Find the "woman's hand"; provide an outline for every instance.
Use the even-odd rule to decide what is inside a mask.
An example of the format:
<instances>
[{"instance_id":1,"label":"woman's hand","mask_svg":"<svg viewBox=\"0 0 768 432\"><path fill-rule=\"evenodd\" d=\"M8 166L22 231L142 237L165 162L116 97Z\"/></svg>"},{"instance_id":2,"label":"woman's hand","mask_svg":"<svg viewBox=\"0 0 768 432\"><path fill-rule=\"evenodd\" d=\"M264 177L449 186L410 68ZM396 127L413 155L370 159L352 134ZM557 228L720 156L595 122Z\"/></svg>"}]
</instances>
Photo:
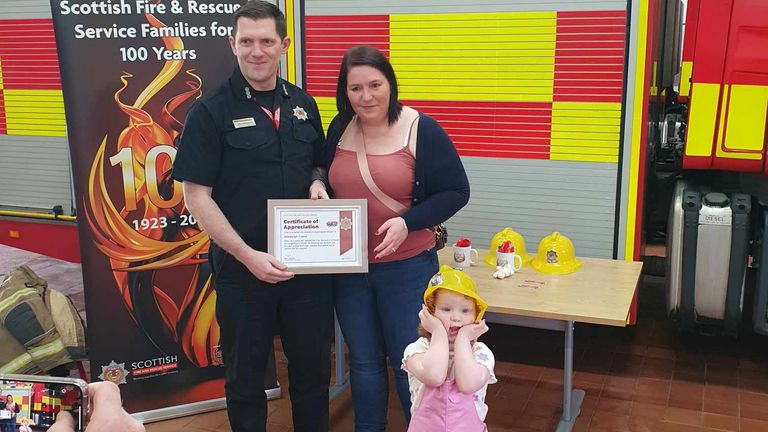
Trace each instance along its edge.
<instances>
[{"instance_id":1,"label":"woman's hand","mask_svg":"<svg viewBox=\"0 0 768 432\"><path fill-rule=\"evenodd\" d=\"M430 313L426 305L422 305L422 309L419 313L420 322L422 327L433 336L435 332L442 331L447 334L445 328L441 322L435 316Z\"/></svg>"},{"instance_id":2,"label":"woman's hand","mask_svg":"<svg viewBox=\"0 0 768 432\"><path fill-rule=\"evenodd\" d=\"M309 198L314 200L317 199L329 199L324 183L320 180L314 180L310 186L309 193Z\"/></svg>"},{"instance_id":3,"label":"woman's hand","mask_svg":"<svg viewBox=\"0 0 768 432\"><path fill-rule=\"evenodd\" d=\"M404 242L408 235L408 230L405 222L402 217L395 217L384 222L378 229L375 234L380 235L385 234L384 238L380 244L374 249L375 259L379 259L387 256L397 251L397 248Z\"/></svg>"}]
</instances>

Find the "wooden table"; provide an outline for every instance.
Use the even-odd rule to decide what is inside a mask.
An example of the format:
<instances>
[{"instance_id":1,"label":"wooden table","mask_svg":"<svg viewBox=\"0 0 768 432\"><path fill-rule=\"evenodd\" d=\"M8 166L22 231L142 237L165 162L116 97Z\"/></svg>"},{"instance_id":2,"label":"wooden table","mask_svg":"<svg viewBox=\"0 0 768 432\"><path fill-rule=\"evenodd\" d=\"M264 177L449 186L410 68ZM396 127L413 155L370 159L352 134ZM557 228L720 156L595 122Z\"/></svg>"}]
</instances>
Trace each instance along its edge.
<instances>
[{"instance_id":1,"label":"wooden table","mask_svg":"<svg viewBox=\"0 0 768 432\"><path fill-rule=\"evenodd\" d=\"M477 265L464 270L476 282L480 296L489 304L485 319L489 322L561 330L565 332L563 396L563 413L557 428L558 432L571 430L579 413L585 394L583 390L572 389L573 367L573 331L575 322L625 327L631 304L640 278L642 263L607 259L581 258L582 266L578 272L567 275L550 275L536 272L530 266L526 266L509 278L499 280L492 277L494 269L485 265L482 261ZM438 253L441 264L453 264L453 248L447 247ZM480 257L484 257L488 250L478 250Z\"/></svg>"},{"instance_id":2,"label":"wooden table","mask_svg":"<svg viewBox=\"0 0 768 432\"><path fill-rule=\"evenodd\" d=\"M583 265L578 272L567 275L549 275L536 272L530 266L526 266L509 278L499 280L492 277L494 269L485 265L482 260L477 265L464 270L476 282L480 296L489 304L485 317L488 322L565 331L563 398L563 413L556 432L571 431L578 415L585 395L585 391L572 389L573 369L573 334L575 322L588 323L624 327L639 280L643 263L607 259L579 258ZM340 394L349 383L348 375L344 370L344 357L343 336L336 322L336 383L330 390L331 400ZM438 253L441 264L453 264L453 249L447 246ZM488 250L477 249L481 260Z\"/></svg>"}]
</instances>

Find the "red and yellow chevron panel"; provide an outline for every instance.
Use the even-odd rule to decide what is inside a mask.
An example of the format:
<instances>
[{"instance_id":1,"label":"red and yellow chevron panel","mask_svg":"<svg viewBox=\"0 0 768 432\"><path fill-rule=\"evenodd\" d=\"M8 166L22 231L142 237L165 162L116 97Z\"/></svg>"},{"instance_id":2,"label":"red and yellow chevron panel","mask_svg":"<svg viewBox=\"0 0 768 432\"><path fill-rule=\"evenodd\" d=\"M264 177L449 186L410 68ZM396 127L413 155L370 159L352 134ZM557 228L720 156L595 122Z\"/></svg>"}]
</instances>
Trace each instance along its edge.
<instances>
[{"instance_id":1,"label":"red and yellow chevron panel","mask_svg":"<svg viewBox=\"0 0 768 432\"><path fill-rule=\"evenodd\" d=\"M552 104L548 102L496 102L492 103L465 101L415 101L404 100L405 104L427 114L437 120L451 137L459 153L466 156L541 159L549 159L550 136L552 113Z\"/></svg>"},{"instance_id":2,"label":"red and yellow chevron panel","mask_svg":"<svg viewBox=\"0 0 768 432\"><path fill-rule=\"evenodd\" d=\"M0 20L0 57L3 63L3 81L6 89L61 89L58 61L52 19L14 19L12 20Z\"/></svg>"},{"instance_id":3,"label":"red and yellow chevron panel","mask_svg":"<svg viewBox=\"0 0 768 432\"><path fill-rule=\"evenodd\" d=\"M462 155L469 156L608 162L618 162L619 130L623 84L626 11L566 12L535 12L403 14L352 16L311 16L306 19L307 90L316 98L326 125L335 114L335 89L341 57L348 47L364 44L375 46L389 56L398 76L400 99L438 120L451 137Z\"/></svg>"},{"instance_id":4,"label":"red and yellow chevron panel","mask_svg":"<svg viewBox=\"0 0 768 432\"><path fill-rule=\"evenodd\" d=\"M341 60L346 50L351 47L359 45L371 45L388 55L389 49L389 17L385 15L357 15L353 16L305 16L305 39L307 91L315 97L335 97L336 86Z\"/></svg>"},{"instance_id":5,"label":"red and yellow chevron panel","mask_svg":"<svg viewBox=\"0 0 768 432\"><path fill-rule=\"evenodd\" d=\"M5 107L4 89L3 85L2 74L2 60L0 57L0 134L7 134L7 125Z\"/></svg>"},{"instance_id":6,"label":"red and yellow chevron panel","mask_svg":"<svg viewBox=\"0 0 768 432\"><path fill-rule=\"evenodd\" d=\"M557 16L557 44L555 56L554 102L596 102L621 103L623 91L623 80L626 26L626 11L604 11L602 12L559 12Z\"/></svg>"},{"instance_id":7,"label":"red and yellow chevron panel","mask_svg":"<svg viewBox=\"0 0 768 432\"><path fill-rule=\"evenodd\" d=\"M517 12L513 13L451 13L429 14L395 14L390 16L390 59L397 73L402 99L421 100L508 102L552 102L557 24L556 12Z\"/></svg>"},{"instance_id":8,"label":"red and yellow chevron panel","mask_svg":"<svg viewBox=\"0 0 768 432\"><path fill-rule=\"evenodd\" d=\"M614 162L618 161L621 118L621 103L597 102L590 103L582 102L554 102L552 110L552 125L550 159L555 160L604 162Z\"/></svg>"},{"instance_id":9,"label":"red and yellow chevron panel","mask_svg":"<svg viewBox=\"0 0 768 432\"><path fill-rule=\"evenodd\" d=\"M15 135L65 136L65 121L58 62L53 27L51 19L17 19L15 20L0 20L0 91L0 112L3 116L0 120L0 134Z\"/></svg>"}]
</instances>

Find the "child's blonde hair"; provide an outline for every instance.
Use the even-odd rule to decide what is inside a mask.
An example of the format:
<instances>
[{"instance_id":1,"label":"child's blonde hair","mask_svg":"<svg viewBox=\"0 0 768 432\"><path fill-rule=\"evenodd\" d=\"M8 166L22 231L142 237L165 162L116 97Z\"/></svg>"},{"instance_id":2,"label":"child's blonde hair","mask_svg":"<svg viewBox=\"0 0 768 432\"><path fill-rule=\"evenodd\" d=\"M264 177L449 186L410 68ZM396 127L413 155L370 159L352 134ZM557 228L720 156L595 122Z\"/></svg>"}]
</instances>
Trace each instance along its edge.
<instances>
[{"instance_id":1,"label":"child's blonde hair","mask_svg":"<svg viewBox=\"0 0 768 432\"><path fill-rule=\"evenodd\" d=\"M425 304L430 314L434 315L436 308L436 302L437 294L442 291L455 292L444 288L439 288L425 298ZM418 335L430 339L432 335L420 324L418 326ZM475 310L476 314L479 307L476 299L470 296L464 295L462 296L466 299L472 300Z\"/></svg>"}]
</instances>

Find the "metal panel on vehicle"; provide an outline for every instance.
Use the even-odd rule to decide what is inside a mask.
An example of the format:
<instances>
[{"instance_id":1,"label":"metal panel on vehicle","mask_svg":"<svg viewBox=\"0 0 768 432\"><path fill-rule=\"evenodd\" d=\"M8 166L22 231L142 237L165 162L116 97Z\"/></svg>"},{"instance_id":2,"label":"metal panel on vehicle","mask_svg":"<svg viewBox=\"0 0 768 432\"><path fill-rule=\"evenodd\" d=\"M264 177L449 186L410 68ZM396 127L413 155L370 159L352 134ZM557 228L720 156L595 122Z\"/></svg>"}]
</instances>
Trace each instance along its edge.
<instances>
[{"instance_id":1,"label":"metal panel on vehicle","mask_svg":"<svg viewBox=\"0 0 768 432\"><path fill-rule=\"evenodd\" d=\"M509 225L526 236L528 248L534 251L540 239L557 229L571 238L581 256L610 257L614 255L624 69L627 26L627 1L517 1L491 0L478 5L456 0L438 2L311 0L306 2L306 88L317 100L326 126L335 114L335 89L341 57L348 47L364 44L375 46L388 56L397 74L401 101L436 119L451 137L465 163L472 189L471 202L448 223L451 236L466 235L483 247L495 232Z\"/></svg>"}]
</instances>

